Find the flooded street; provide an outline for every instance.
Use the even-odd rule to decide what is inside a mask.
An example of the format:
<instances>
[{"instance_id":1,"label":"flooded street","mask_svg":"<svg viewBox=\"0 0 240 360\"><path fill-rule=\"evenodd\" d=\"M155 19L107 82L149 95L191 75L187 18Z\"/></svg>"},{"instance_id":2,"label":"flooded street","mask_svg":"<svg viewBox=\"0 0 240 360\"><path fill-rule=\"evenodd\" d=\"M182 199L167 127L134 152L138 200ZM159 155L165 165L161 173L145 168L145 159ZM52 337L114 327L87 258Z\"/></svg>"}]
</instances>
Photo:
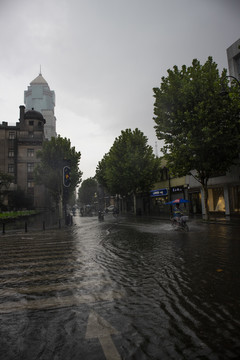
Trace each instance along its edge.
<instances>
[{"instance_id":1,"label":"flooded street","mask_svg":"<svg viewBox=\"0 0 240 360\"><path fill-rule=\"evenodd\" d=\"M109 214L102 223L95 217L74 217L74 225L70 228L26 233L10 233L0 237L1 258L0 271L1 286L0 291L0 359L7 360L57 360L152 359L199 359L214 360L237 359L240 355L240 226L236 226L195 222L189 223L190 232L173 231L169 221L149 220L138 218L121 218L117 221Z\"/></svg>"}]
</instances>

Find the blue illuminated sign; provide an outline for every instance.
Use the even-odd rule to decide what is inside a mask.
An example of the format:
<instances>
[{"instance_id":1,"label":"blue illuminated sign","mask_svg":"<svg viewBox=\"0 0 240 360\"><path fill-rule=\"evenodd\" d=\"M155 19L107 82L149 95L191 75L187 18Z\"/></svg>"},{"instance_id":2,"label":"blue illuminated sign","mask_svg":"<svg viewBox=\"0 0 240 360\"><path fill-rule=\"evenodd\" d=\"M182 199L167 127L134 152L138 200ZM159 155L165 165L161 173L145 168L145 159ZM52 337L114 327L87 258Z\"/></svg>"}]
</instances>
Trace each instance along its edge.
<instances>
[{"instance_id":1,"label":"blue illuminated sign","mask_svg":"<svg viewBox=\"0 0 240 360\"><path fill-rule=\"evenodd\" d=\"M152 190L150 192L150 196L153 197L167 196L168 194L168 189L164 188L166 189L162 189Z\"/></svg>"}]
</instances>

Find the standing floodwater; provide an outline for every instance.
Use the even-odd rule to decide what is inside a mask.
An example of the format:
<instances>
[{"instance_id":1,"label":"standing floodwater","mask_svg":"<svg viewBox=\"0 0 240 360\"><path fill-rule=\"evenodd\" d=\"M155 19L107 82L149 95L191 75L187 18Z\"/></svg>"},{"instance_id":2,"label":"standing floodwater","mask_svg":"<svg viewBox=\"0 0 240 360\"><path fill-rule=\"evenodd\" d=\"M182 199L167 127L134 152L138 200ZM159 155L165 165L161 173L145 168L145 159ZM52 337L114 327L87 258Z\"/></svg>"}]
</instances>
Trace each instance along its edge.
<instances>
[{"instance_id":1,"label":"standing floodwater","mask_svg":"<svg viewBox=\"0 0 240 360\"><path fill-rule=\"evenodd\" d=\"M190 233L173 231L169 221L148 221L133 219L114 219L111 215L107 215L104 222L99 222L97 218L75 217L73 226L66 229L41 232L7 234L0 237L0 279L1 283L0 296L0 359L48 360L59 359L69 360L90 359L185 359L237 359L240 355L240 290L239 286L240 264L240 251L239 226L214 224L190 223Z\"/></svg>"}]
</instances>

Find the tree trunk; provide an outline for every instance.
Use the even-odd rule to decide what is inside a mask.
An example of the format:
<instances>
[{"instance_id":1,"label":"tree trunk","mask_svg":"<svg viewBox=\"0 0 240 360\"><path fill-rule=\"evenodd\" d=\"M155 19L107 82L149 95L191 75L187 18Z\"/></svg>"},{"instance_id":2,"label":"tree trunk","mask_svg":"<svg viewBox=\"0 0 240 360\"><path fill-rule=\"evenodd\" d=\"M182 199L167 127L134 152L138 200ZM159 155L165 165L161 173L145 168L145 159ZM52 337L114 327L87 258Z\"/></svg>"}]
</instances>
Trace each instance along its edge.
<instances>
[{"instance_id":1,"label":"tree trunk","mask_svg":"<svg viewBox=\"0 0 240 360\"><path fill-rule=\"evenodd\" d=\"M136 193L133 193L133 197L134 209L134 214L135 216L137 212L136 209Z\"/></svg>"},{"instance_id":2,"label":"tree trunk","mask_svg":"<svg viewBox=\"0 0 240 360\"><path fill-rule=\"evenodd\" d=\"M205 212L204 217L203 215L204 220L209 220L209 215L208 200L208 193L207 180L202 186L204 197L204 202Z\"/></svg>"}]
</instances>

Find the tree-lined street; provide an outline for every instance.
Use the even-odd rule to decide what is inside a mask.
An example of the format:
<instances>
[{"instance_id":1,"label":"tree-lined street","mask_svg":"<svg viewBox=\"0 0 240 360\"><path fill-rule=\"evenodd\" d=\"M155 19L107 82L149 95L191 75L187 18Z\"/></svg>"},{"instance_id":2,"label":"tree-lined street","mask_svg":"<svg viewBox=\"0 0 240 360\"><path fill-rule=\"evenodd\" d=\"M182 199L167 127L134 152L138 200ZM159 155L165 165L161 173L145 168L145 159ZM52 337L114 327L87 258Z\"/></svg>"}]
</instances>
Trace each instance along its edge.
<instances>
[{"instance_id":1,"label":"tree-lined street","mask_svg":"<svg viewBox=\"0 0 240 360\"><path fill-rule=\"evenodd\" d=\"M74 217L74 226L63 229L42 232L12 233L0 237L1 249L1 260L0 273L1 279L0 302L1 335L0 339L1 357L6 360L19 359L135 359L235 359L240 353L239 332L240 324L239 259L240 245L238 239L239 225L205 224L200 221L192 221L189 225L190 229L189 233L173 230L169 221L140 218L121 218L117 221L110 214L105 217L105 222L99 222L96 217Z\"/></svg>"},{"instance_id":2,"label":"tree-lined street","mask_svg":"<svg viewBox=\"0 0 240 360\"><path fill-rule=\"evenodd\" d=\"M239 1L233 0L215 2L182 0L158 1L59 1L25 1L1 1L2 46L4 51L1 61L0 186L0 360L165 360L224 360L240 358L240 290L239 286L240 264L240 74ZM38 62L43 58L44 62L38 71Z\"/></svg>"}]
</instances>

